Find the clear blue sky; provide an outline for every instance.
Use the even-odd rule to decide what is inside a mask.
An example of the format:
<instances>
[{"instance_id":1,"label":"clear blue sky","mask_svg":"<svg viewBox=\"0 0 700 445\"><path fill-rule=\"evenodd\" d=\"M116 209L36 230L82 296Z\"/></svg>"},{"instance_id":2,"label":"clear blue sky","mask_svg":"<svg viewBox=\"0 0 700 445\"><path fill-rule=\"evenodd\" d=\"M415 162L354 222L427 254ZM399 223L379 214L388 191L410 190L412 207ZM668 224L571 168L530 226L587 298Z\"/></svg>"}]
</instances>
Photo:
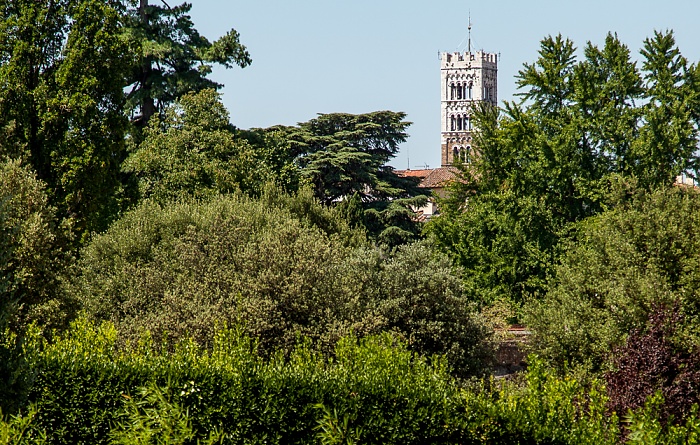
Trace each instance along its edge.
<instances>
[{"instance_id":1,"label":"clear blue sky","mask_svg":"<svg viewBox=\"0 0 700 445\"><path fill-rule=\"evenodd\" d=\"M266 127L278 124L293 125L313 118L318 113L342 112L361 113L379 110L404 111L413 124L408 131L410 136L392 165L406 169L409 154L412 169L425 164L436 168L440 162L440 86L438 51L464 49L466 43L468 12L472 11L472 47L502 54L499 65L499 101L514 99L515 87L514 77L524 63L536 60L540 40L547 35L561 34L572 39L579 49L588 41L601 45L608 31L615 32L637 58L644 39L657 30L673 29L682 54L693 63L700 61L700 0L590 0L586 1L550 0L437 1L397 0L194 0L191 14L196 27L212 41L234 27L252 55L253 64L245 69L215 69L212 79L226 85L222 92L233 123L240 128Z\"/></svg>"}]
</instances>

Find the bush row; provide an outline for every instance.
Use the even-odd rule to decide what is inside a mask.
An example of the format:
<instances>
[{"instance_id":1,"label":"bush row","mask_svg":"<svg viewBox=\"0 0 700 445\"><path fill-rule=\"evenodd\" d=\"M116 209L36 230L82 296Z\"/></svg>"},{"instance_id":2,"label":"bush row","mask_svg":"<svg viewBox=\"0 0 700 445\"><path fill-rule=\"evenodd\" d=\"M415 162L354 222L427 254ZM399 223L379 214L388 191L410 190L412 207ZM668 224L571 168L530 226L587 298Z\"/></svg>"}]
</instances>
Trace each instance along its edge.
<instances>
[{"instance_id":1,"label":"bush row","mask_svg":"<svg viewBox=\"0 0 700 445\"><path fill-rule=\"evenodd\" d=\"M534 357L522 382L491 381L465 386L456 385L443 358L426 359L416 355L388 335L358 339L350 337L338 342L333 358L325 358L303 343L287 358L278 355L263 359L255 352L255 344L238 329L218 329L211 350L203 350L190 341L181 341L173 351L158 347L147 337L129 351L117 347L115 327L107 323L97 327L83 320L74 324L69 334L48 344L37 336L24 343L26 408L31 407L28 416L7 417L0 432L19 444L18 434L40 441L44 433L48 443L335 443L418 444L441 443L487 443L614 444L624 438L631 443L697 443L700 433L700 419L695 408L683 425L665 426L658 422L659 396L625 418L622 429L617 416L606 411L607 401L603 387L595 383L586 388L570 377L558 378Z\"/></svg>"}]
</instances>

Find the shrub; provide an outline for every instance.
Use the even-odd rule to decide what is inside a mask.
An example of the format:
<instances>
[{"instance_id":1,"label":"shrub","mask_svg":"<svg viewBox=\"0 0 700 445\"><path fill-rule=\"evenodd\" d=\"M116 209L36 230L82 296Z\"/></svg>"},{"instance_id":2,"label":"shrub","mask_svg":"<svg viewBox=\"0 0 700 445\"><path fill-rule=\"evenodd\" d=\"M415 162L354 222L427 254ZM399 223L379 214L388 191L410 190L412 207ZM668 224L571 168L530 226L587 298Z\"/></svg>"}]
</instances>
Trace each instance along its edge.
<instances>
[{"instance_id":1,"label":"shrub","mask_svg":"<svg viewBox=\"0 0 700 445\"><path fill-rule=\"evenodd\" d=\"M187 340L167 350L145 338L134 347L118 348L115 328L108 323L97 327L81 319L51 344L35 335L26 348L30 374L34 377L27 399L36 407L27 416L9 419L11 433L21 427L34 436L46 431L50 443L127 443L137 440L176 443L213 442L287 444L318 443L417 444L440 443L481 444L618 444L621 439L617 417L606 412L607 398L602 386L595 381L586 386L571 377L562 378L535 356L529 358L530 367L522 380L498 381L460 386L449 375L445 358L426 359L409 351L405 344L386 334L358 339L350 336L338 341L333 358L327 359L304 343L285 358L280 353L263 360L255 351L256 345L238 329L218 329L208 351ZM684 424L663 426L659 421L658 408L664 399L659 393L626 418L632 443L696 443L700 430L696 407L691 409ZM8 426L0 421L0 433Z\"/></svg>"},{"instance_id":2,"label":"shrub","mask_svg":"<svg viewBox=\"0 0 700 445\"><path fill-rule=\"evenodd\" d=\"M0 160L0 328L4 329L7 322L15 330L22 328L32 321L40 323L48 328L55 327L63 322L69 309L64 301L57 297L58 277L62 264L62 257L52 208L48 204L48 199L43 182L36 178L35 174L18 160Z\"/></svg>"},{"instance_id":3,"label":"shrub","mask_svg":"<svg viewBox=\"0 0 700 445\"><path fill-rule=\"evenodd\" d=\"M698 315L700 311L700 202L700 194L693 190L670 188L639 196L629 202L583 222L575 240L571 242L547 294L541 302L531 302L527 312L527 323L535 333L533 341L536 350L562 369L567 363L594 371L606 369L606 361L612 348L622 344L629 332L644 327L654 306L679 304L679 310L686 316L684 325L679 331L690 337L697 337Z\"/></svg>"},{"instance_id":4,"label":"shrub","mask_svg":"<svg viewBox=\"0 0 700 445\"><path fill-rule=\"evenodd\" d=\"M29 397L37 406L35 428L49 430L51 443L104 443L130 438L159 438L168 443L207 441L219 437L233 443L311 443L316 437L315 426L324 414L317 406L321 403L340 416L350 418L350 426L361 432L360 443L428 443L445 440L450 432L450 417L460 403L459 390L451 382L445 360L428 361L415 355L387 335L363 339L347 338L339 342L334 359L329 361L306 347L297 348L286 361L280 354L263 361L255 352L255 345L238 330L220 330L213 339L211 351L206 351L187 341L181 342L170 353L144 340L138 347L127 350L117 348L115 329L106 323L99 328L80 320L69 334L51 344L35 345L29 349L35 379Z\"/></svg>"},{"instance_id":5,"label":"shrub","mask_svg":"<svg viewBox=\"0 0 700 445\"><path fill-rule=\"evenodd\" d=\"M354 333L361 336L390 330L406 340L415 352L446 354L458 373L465 376L484 372L484 362L489 356L488 332L474 315L463 296L461 285L445 258L423 244L414 244L387 255L369 245L360 232L351 230L335 213L319 205L306 193L290 197L269 191L259 200L238 195L222 196L205 203L179 203L164 207L151 203L144 203L90 243L82 252L78 276L66 291L77 295L92 318L113 321L122 339L134 342L147 330L156 338L167 336L173 341L190 336L203 346L210 343L216 322L240 323L249 335L259 340L260 351L270 354L279 348L289 354L300 335L309 338L317 349L330 355L338 338Z\"/></svg>"},{"instance_id":6,"label":"shrub","mask_svg":"<svg viewBox=\"0 0 700 445\"><path fill-rule=\"evenodd\" d=\"M614 370L606 374L607 389L610 399L609 408L621 415L645 406L647 400L657 392L663 397L658 406L656 418L664 425L671 419L674 423L684 422L691 412L691 407L700 403L700 352L696 346L690 351L674 343L674 335L678 326L682 325L682 318L677 309L666 309L659 307L650 314L648 325L645 330L639 329L633 331L628 337L625 344L615 349L613 362Z\"/></svg>"},{"instance_id":7,"label":"shrub","mask_svg":"<svg viewBox=\"0 0 700 445\"><path fill-rule=\"evenodd\" d=\"M607 398L601 385L595 382L588 387L570 377L560 377L535 355L528 358L529 368L522 381L490 382L496 388L465 392L466 408L466 421L463 427L470 443L510 444L517 443L579 444L617 444L618 432L617 418L606 413Z\"/></svg>"}]
</instances>

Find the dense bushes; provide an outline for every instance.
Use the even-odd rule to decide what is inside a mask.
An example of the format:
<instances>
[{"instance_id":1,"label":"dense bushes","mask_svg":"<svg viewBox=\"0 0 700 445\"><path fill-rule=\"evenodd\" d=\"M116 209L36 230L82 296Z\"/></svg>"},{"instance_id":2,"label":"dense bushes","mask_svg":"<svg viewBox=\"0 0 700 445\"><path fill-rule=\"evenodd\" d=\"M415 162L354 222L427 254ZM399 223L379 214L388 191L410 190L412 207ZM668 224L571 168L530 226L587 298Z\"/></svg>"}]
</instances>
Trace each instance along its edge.
<instances>
[{"instance_id":1,"label":"dense bushes","mask_svg":"<svg viewBox=\"0 0 700 445\"><path fill-rule=\"evenodd\" d=\"M54 327L65 319L66 312L65 301L57 300L56 289L63 257L54 220L53 210L49 205L44 183L36 178L32 170L17 160L0 160L0 328L4 328L8 322L15 330L32 321L38 322L48 328Z\"/></svg>"},{"instance_id":2,"label":"dense bushes","mask_svg":"<svg viewBox=\"0 0 700 445\"><path fill-rule=\"evenodd\" d=\"M360 443L425 443L450 434L449 420L459 400L459 390L451 384L444 362L439 360L432 364L412 354L387 336L358 341L349 337L338 344L334 360L329 361L305 347L298 349L286 361L279 355L263 361L256 353L254 343L235 331L221 331L213 338L211 351L207 353L188 342L180 343L171 354L143 342L130 352L116 348L116 331L107 324L98 329L82 323L68 336L31 354L36 378L30 392L30 400L36 401L38 410L35 425L52 433L52 443L106 443L109 437L120 434L136 425L128 420L160 410L167 416L177 416L177 410L163 410L168 405L185 411L194 438L206 439L215 430L221 431L227 440L236 443L308 443L314 440L314 428L325 412L317 404L323 404L333 416L327 421L347 418ZM166 417L161 422L175 421Z\"/></svg>"},{"instance_id":3,"label":"dense bushes","mask_svg":"<svg viewBox=\"0 0 700 445\"><path fill-rule=\"evenodd\" d=\"M372 247L358 231L352 230L332 211L317 204L310 195L302 193L291 197L270 190L257 201L240 195L221 197L199 204L173 204L165 208L147 202L120 220L107 233L97 236L83 251L77 276L67 292L78 296L93 319L113 321L123 339L135 341L147 330L157 339L167 336L173 341L190 335L202 345L210 342L217 322L240 323L248 334L259 340L261 351L291 350L299 335L308 336L318 349L330 354L337 339L353 333L361 336L390 330L406 340L413 351L446 354L460 375L482 373L489 354L488 331L473 314L448 261L424 244L408 245L388 255Z\"/></svg>"},{"instance_id":4,"label":"dense bushes","mask_svg":"<svg viewBox=\"0 0 700 445\"><path fill-rule=\"evenodd\" d=\"M216 439L232 443L318 443L415 444L442 443L479 444L547 443L552 444L617 444L621 437L616 415L607 415L605 393L596 382L586 389L570 377L561 378L549 371L543 362L532 356L530 368L521 382L494 382L467 388L459 387L449 375L444 359L427 360L412 353L387 335L359 340L350 336L337 344L333 360L328 360L305 346L298 347L285 361L279 354L263 360L255 351L255 344L238 330L218 330L209 352L183 340L170 353L145 339L135 348L118 348L115 329L107 323L98 328L80 320L68 334L50 344L34 339L27 345L28 371L34 377L28 389L29 400L36 403L28 418L16 417L0 423L0 434L14 434L22 428L37 438L46 431L49 443L131 443L148 438L159 443L210 443ZM627 417L628 438L631 443L696 443L700 429L697 409L690 412L686 422L672 427L657 422L658 397Z\"/></svg>"},{"instance_id":5,"label":"dense bushes","mask_svg":"<svg viewBox=\"0 0 700 445\"><path fill-rule=\"evenodd\" d=\"M694 190L671 188L648 194L640 194L629 202L582 222L576 239L569 246L561 264L556 271L556 278L544 299L530 305L528 323L535 332L535 345L539 353L551 360L554 365L561 367L566 363L583 366L587 369L598 370L602 368L612 347L623 343L627 334L633 330L644 328L652 309L659 305L673 306L677 304L686 321L678 330L695 344L698 340L697 323L700 311L700 194Z\"/></svg>"}]
</instances>

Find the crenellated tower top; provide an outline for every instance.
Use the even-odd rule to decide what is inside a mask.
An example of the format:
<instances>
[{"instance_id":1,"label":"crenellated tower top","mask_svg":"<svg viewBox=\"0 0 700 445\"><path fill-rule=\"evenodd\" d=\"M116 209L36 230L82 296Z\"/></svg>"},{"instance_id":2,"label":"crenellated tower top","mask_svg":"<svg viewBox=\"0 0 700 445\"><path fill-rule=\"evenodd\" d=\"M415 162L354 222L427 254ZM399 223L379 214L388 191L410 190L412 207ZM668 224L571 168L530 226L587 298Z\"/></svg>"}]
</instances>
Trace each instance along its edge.
<instances>
[{"instance_id":1,"label":"crenellated tower top","mask_svg":"<svg viewBox=\"0 0 700 445\"><path fill-rule=\"evenodd\" d=\"M472 116L475 105L479 102L485 102L497 106L497 74L498 54L481 51L471 52L471 46L471 22L469 28L470 33L469 37L468 52L441 52L441 134L442 166L452 165L458 158L463 162L468 162L473 153L472 140L473 125Z\"/></svg>"}]
</instances>

